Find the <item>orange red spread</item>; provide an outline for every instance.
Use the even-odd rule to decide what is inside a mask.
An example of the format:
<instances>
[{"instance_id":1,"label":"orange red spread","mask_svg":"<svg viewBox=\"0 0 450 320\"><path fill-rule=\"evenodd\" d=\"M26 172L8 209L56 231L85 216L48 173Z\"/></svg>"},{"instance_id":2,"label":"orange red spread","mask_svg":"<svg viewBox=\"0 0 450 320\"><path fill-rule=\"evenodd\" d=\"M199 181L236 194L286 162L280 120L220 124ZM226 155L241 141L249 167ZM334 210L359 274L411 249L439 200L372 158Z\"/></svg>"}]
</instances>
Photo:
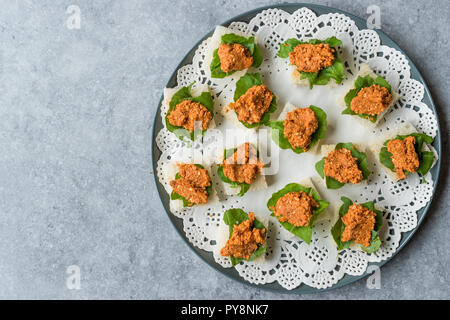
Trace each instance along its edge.
<instances>
[{"instance_id":1,"label":"orange red spread","mask_svg":"<svg viewBox=\"0 0 450 320\"><path fill-rule=\"evenodd\" d=\"M392 154L391 158L398 178L402 179L406 178L405 170L409 172L416 172L419 167L419 162L418 155L415 149L415 143L416 141L414 136L409 136L402 140L398 139L393 139L388 142L387 147L388 151Z\"/></svg>"},{"instance_id":2,"label":"orange red spread","mask_svg":"<svg viewBox=\"0 0 450 320\"><path fill-rule=\"evenodd\" d=\"M349 208L348 212L344 215L341 219L345 226L344 233L343 231L341 240L345 242L347 241L354 240L354 242L362 245L365 247L369 247L371 240L371 232L374 228L376 219L376 213L360 205L352 204Z\"/></svg>"},{"instance_id":3,"label":"orange red spread","mask_svg":"<svg viewBox=\"0 0 450 320\"><path fill-rule=\"evenodd\" d=\"M198 204L203 204L207 202L208 194L206 188L211 185L211 181L207 170L200 168L193 164L177 164L179 171L180 178L175 180L170 181L170 185L173 189L174 192L182 196L191 203L189 205Z\"/></svg>"},{"instance_id":4,"label":"orange red spread","mask_svg":"<svg viewBox=\"0 0 450 320\"><path fill-rule=\"evenodd\" d=\"M307 43L309 44L300 44L295 47L294 50L289 53L290 63L297 66L297 70L305 72L312 72L316 73L323 69L328 67L332 65L335 59L334 54L334 49L327 44L318 44L316 45Z\"/></svg>"},{"instance_id":5,"label":"orange red spread","mask_svg":"<svg viewBox=\"0 0 450 320\"><path fill-rule=\"evenodd\" d=\"M248 69L253 63L253 58L249 50L244 46L240 44L220 44L218 51L218 55L221 63L221 71L227 72Z\"/></svg>"},{"instance_id":6,"label":"orange red spread","mask_svg":"<svg viewBox=\"0 0 450 320\"><path fill-rule=\"evenodd\" d=\"M248 260L252 254L258 247L259 244L264 244L266 240L266 228L261 229L253 228L253 223L255 219L254 213L250 211L249 215L249 219L244 221L240 224L234 226L232 235L220 252L222 256L232 256L236 258L242 258Z\"/></svg>"},{"instance_id":7,"label":"orange red spread","mask_svg":"<svg viewBox=\"0 0 450 320\"><path fill-rule=\"evenodd\" d=\"M362 88L358 93L356 97L353 98L350 104L351 110L358 114L379 115L390 105L391 101L391 95L387 88L377 85L373 85L371 86Z\"/></svg>"},{"instance_id":8,"label":"orange red spread","mask_svg":"<svg viewBox=\"0 0 450 320\"><path fill-rule=\"evenodd\" d=\"M356 184L363 180L363 175L361 171L358 167L356 158L352 156L351 151L345 148L340 148L342 149L337 149L330 152L325 159L324 168L324 174L329 177L333 178L338 181L342 183L351 183Z\"/></svg>"},{"instance_id":9,"label":"orange red spread","mask_svg":"<svg viewBox=\"0 0 450 320\"><path fill-rule=\"evenodd\" d=\"M261 119L265 112L269 111L269 107L273 98L272 92L264 85L258 85L252 87L234 103L230 103L229 108L234 109L238 116L238 120L250 124L259 123Z\"/></svg>"},{"instance_id":10,"label":"orange red spread","mask_svg":"<svg viewBox=\"0 0 450 320\"><path fill-rule=\"evenodd\" d=\"M257 157L257 151L255 147L249 143L245 143L237 148L236 152L231 156L224 160L222 164L223 170L224 175L230 180L235 182L251 184L256 178L257 174L261 171L264 166Z\"/></svg>"},{"instance_id":11,"label":"orange red spread","mask_svg":"<svg viewBox=\"0 0 450 320\"><path fill-rule=\"evenodd\" d=\"M175 106L175 107L168 115L169 123L175 126L182 127L189 131L189 132L193 132L197 125L199 129L204 130L208 129L212 116L208 109L201 104L190 100L185 100Z\"/></svg>"},{"instance_id":12,"label":"orange red spread","mask_svg":"<svg viewBox=\"0 0 450 320\"><path fill-rule=\"evenodd\" d=\"M310 219L313 213L313 210L320 206L314 198L303 191L297 192L290 192L279 198L276 204L275 208L270 208L279 219L279 221L284 222L286 221L295 226L309 226Z\"/></svg>"},{"instance_id":13,"label":"orange red spread","mask_svg":"<svg viewBox=\"0 0 450 320\"><path fill-rule=\"evenodd\" d=\"M293 148L302 148L306 151L311 141L312 134L318 129L318 121L316 116L314 112L309 108L298 108L288 113L284 122L284 134Z\"/></svg>"}]
</instances>

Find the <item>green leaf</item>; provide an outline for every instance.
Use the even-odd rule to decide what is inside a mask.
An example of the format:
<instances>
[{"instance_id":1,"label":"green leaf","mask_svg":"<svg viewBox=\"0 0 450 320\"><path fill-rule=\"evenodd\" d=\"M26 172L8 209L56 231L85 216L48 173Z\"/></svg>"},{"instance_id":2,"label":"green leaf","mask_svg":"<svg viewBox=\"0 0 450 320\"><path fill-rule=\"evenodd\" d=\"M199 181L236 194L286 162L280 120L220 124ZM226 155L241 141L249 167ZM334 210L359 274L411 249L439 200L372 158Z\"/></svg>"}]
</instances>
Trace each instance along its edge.
<instances>
[{"instance_id":1,"label":"green leaf","mask_svg":"<svg viewBox=\"0 0 450 320\"><path fill-rule=\"evenodd\" d=\"M190 99L191 101L199 103L208 109L208 111L212 114L210 115L214 115L214 102L212 96L209 92L202 92L200 96L194 97L193 97Z\"/></svg>"},{"instance_id":2,"label":"green leaf","mask_svg":"<svg viewBox=\"0 0 450 320\"><path fill-rule=\"evenodd\" d=\"M259 73L255 73L253 74L247 73L239 79L236 83L236 87L234 95L234 103L251 88L254 86L261 85L263 84Z\"/></svg>"},{"instance_id":3,"label":"green leaf","mask_svg":"<svg viewBox=\"0 0 450 320\"><path fill-rule=\"evenodd\" d=\"M302 239L309 244L311 240L312 232L313 227L315 222L319 216L319 214L325 210L329 205L329 203L321 199L317 193L313 188L304 186L296 183L292 183L287 185L282 189L272 195L272 197L268 200L267 205L268 209L272 212L272 216L276 217L279 222L285 229ZM318 203L319 207L313 210L311 219L310 220L310 225L306 227L298 227L293 225L288 222L280 222L278 218L274 214L271 208L276 206L277 201L283 196L290 192L299 192L302 191L313 197Z\"/></svg>"},{"instance_id":4,"label":"green leaf","mask_svg":"<svg viewBox=\"0 0 450 320\"><path fill-rule=\"evenodd\" d=\"M359 114L354 112L351 108L351 101L356 97L360 90L366 87L369 87L375 84L379 85L386 88L391 94L392 92L391 85L381 76L377 76L374 80L369 74L364 77L359 76L355 81L354 86L355 84L355 89L351 89L345 96L346 109L342 110L342 114L355 115L370 121L374 123L376 122L378 117L377 115Z\"/></svg>"},{"instance_id":5,"label":"green leaf","mask_svg":"<svg viewBox=\"0 0 450 320\"><path fill-rule=\"evenodd\" d=\"M344 186L345 184L340 182L333 178L332 177L326 176L325 179L326 185L328 189L338 189Z\"/></svg>"},{"instance_id":6,"label":"green leaf","mask_svg":"<svg viewBox=\"0 0 450 320\"><path fill-rule=\"evenodd\" d=\"M310 72L306 72L300 71L297 70L298 73L300 73L300 79L307 79L309 83L309 88L312 89L312 88L319 76L319 73Z\"/></svg>"},{"instance_id":7,"label":"green leaf","mask_svg":"<svg viewBox=\"0 0 450 320\"><path fill-rule=\"evenodd\" d=\"M371 241L369 247L365 247L361 245L361 249L367 253L369 253L369 254L377 252L381 245L381 240L377 232L373 230L372 229L371 237Z\"/></svg>"},{"instance_id":8,"label":"green leaf","mask_svg":"<svg viewBox=\"0 0 450 320\"><path fill-rule=\"evenodd\" d=\"M263 84L259 73L255 73L253 74L247 73L239 79L236 83L236 87L234 95L234 100L235 102L251 88L254 86L261 85ZM274 95L268 110L261 118L260 123L249 124L245 122L241 121L244 126L248 128L252 128L268 124L270 120L270 114L276 111L277 107L277 100L275 95Z\"/></svg>"},{"instance_id":9,"label":"green leaf","mask_svg":"<svg viewBox=\"0 0 450 320\"><path fill-rule=\"evenodd\" d=\"M341 219L348 211L353 202L352 200L346 197L341 197L341 200L343 203L339 210L339 217L337 221L330 231L336 243L339 251L340 250L348 249L353 242L352 240L345 242L341 241L342 234L345 230L345 226ZM368 253L372 253L377 252L381 244L381 241L379 237L377 232L381 229L383 221L383 213L375 208L374 201L369 201L360 205L366 208L375 212L376 214L376 220L374 228L371 233L371 242L369 247L365 247L361 246L362 250Z\"/></svg>"},{"instance_id":10,"label":"green leaf","mask_svg":"<svg viewBox=\"0 0 450 320\"><path fill-rule=\"evenodd\" d=\"M183 207L187 207L192 205L191 202L190 202L184 197L178 194L173 191L172 190L171 196L171 200L182 200L183 204Z\"/></svg>"},{"instance_id":11,"label":"green leaf","mask_svg":"<svg viewBox=\"0 0 450 320\"><path fill-rule=\"evenodd\" d=\"M325 158L322 158L320 161L315 164L315 168L318 173L321 177L322 178L324 178L324 168Z\"/></svg>"},{"instance_id":12,"label":"green leaf","mask_svg":"<svg viewBox=\"0 0 450 320\"><path fill-rule=\"evenodd\" d=\"M225 224L229 226L229 238L231 238L233 231L235 225L238 225L245 221L249 219L248 214L241 209L230 209L225 212L223 218ZM248 261L252 261L266 252L267 248L266 244L263 245L259 244L257 249L253 252ZM261 230L265 228L265 227L260 221L255 218L253 223L253 227ZM234 267L236 265L245 259L232 257L231 255L230 259Z\"/></svg>"},{"instance_id":13,"label":"green leaf","mask_svg":"<svg viewBox=\"0 0 450 320\"><path fill-rule=\"evenodd\" d=\"M338 220L332 228L331 233L336 244L337 244L338 250L343 250L349 248L352 242L353 241L348 241L344 242L341 240L341 236L345 229L345 225L340 218Z\"/></svg>"},{"instance_id":14,"label":"green leaf","mask_svg":"<svg viewBox=\"0 0 450 320\"><path fill-rule=\"evenodd\" d=\"M188 86L180 88L172 97L169 103L169 109L165 117L165 121L167 129L171 132L175 134L180 140L184 141L185 138L190 138L193 142L197 136L195 136L196 132L195 130L191 133L183 127L175 126L171 124L168 119L168 116L173 109L180 103L185 100L190 100L199 103L208 109L208 110L214 118L214 102L212 96L209 92L202 92L200 96L194 97L191 94L191 89L194 83L193 83ZM207 130L202 130L200 135L203 135Z\"/></svg>"},{"instance_id":15,"label":"green leaf","mask_svg":"<svg viewBox=\"0 0 450 320\"><path fill-rule=\"evenodd\" d=\"M303 148L293 148L286 136L284 134L284 121L272 121L268 123L272 130L272 138L277 145L282 149L290 149L295 152L299 154L305 152ZM326 132L327 128L327 116L325 112L320 108L311 105L310 108L315 114L318 121L318 127L316 131L312 134L310 145L307 147L310 149L321 139L323 138Z\"/></svg>"},{"instance_id":16,"label":"green leaf","mask_svg":"<svg viewBox=\"0 0 450 320\"><path fill-rule=\"evenodd\" d=\"M252 67L257 68L262 64L263 58L262 52L256 43L254 37L247 38L231 33L222 36L221 41L222 44L240 44L247 48L250 52L253 58L253 62ZM218 55L218 47L213 53L213 57L211 63L210 69L212 78L224 78L234 73L236 71L226 72L222 71L220 59Z\"/></svg>"},{"instance_id":17,"label":"green leaf","mask_svg":"<svg viewBox=\"0 0 450 320\"><path fill-rule=\"evenodd\" d=\"M337 47L342 45L342 41L335 37L331 37L324 40L312 39L306 42L298 40L293 38L289 39L282 44L281 43L278 55L281 58L289 58L289 53L293 51L297 45L302 44L310 43L315 45L323 43L327 44L331 47L335 49L334 55L335 59L332 65L319 71L318 73L309 73L300 71L300 79L307 79L311 88L315 85L324 85L328 84L331 78L335 79L337 84L341 83L344 79L344 72L345 68L343 63L338 59L337 54Z\"/></svg>"},{"instance_id":18,"label":"green leaf","mask_svg":"<svg viewBox=\"0 0 450 320\"><path fill-rule=\"evenodd\" d=\"M263 61L263 55L260 49L256 44L255 46L255 50L253 54L253 62L252 66L253 68L257 68L260 67Z\"/></svg>"},{"instance_id":19,"label":"green leaf","mask_svg":"<svg viewBox=\"0 0 450 320\"><path fill-rule=\"evenodd\" d=\"M433 138L425 134L421 133L412 133L408 135L398 135L393 139L398 139L403 140L410 136L414 136L416 140L415 146L415 150L418 155L419 163L419 167L417 171L421 176L422 178L428 173L432 166L434 162L434 156L433 152L427 151L423 151L423 143L430 144L433 142ZM379 156L380 163L395 173L395 167L392 161L392 154L387 150L387 145L390 140L386 140L384 144L380 151ZM405 171L406 175L410 173Z\"/></svg>"},{"instance_id":20,"label":"green leaf","mask_svg":"<svg viewBox=\"0 0 450 320\"><path fill-rule=\"evenodd\" d=\"M324 85L328 84L328 83L331 78L335 79L336 83L339 84L344 80L344 72L345 68L343 63L338 59L336 58L333 64L330 66L326 68L319 71L318 76L315 80L315 81L312 85Z\"/></svg>"},{"instance_id":21,"label":"green leaf","mask_svg":"<svg viewBox=\"0 0 450 320\"><path fill-rule=\"evenodd\" d=\"M381 163L392 171L395 172L395 167L392 161L392 154L388 151L387 147L382 147L380 151L379 158L379 159Z\"/></svg>"},{"instance_id":22,"label":"green leaf","mask_svg":"<svg viewBox=\"0 0 450 320\"><path fill-rule=\"evenodd\" d=\"M427 173L428 173L432 166L434 161L434 156L433 152L423 151L421 152L421 156L419 159L419 167L417 171L423 178Z\"/></svg>"},{"instance_id":23,"label":"green leaf","mask_svg":"<svg viewBox=\"0 0 450 320\"><path fill-rule=\"evenodd\" d=\"M352 200L348 198L343 196L342 198L341 196L341 200L343 203L344 204L340 207L339 212L339 216L340 218L344 216L348 211L350 207L353 203L353 201Z\"/></svg>"},{"instance_id":24,"label":"green leaf","mask_svg":"<svg viewBox=\"0 0 450 320\"><path fill-rule=\"evenodd\" d=\"M281 43L280 47L279 51L277 55L281 58L289 58L289 53L292 52L297 45L306 43L307 42L303 42L297 39L292 38L287 40L282 44Z\"/></svg>"}]
</instances>

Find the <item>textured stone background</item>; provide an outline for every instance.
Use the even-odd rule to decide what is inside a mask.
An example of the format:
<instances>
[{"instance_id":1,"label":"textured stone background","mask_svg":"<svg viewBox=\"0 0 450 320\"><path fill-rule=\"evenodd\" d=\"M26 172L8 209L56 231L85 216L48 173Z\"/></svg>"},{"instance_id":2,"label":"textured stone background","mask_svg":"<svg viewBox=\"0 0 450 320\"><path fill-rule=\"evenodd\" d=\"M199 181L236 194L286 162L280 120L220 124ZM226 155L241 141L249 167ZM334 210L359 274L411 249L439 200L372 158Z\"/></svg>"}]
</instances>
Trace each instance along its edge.
<instances>
[{"instance_id":1,"label":"textured stone background","mask_svg":"<svg viewBox=\"0 0 450 320\"><path fill-rule=\"evenodd\" d=\"M279 298L283 299L384 298L450 298L449 271L449 224L448 161L444 157L440 187L428 217L411 242L382 269L382 289L367 290L365 280L327 293L301 296L271 293L230 280L201 261L179 237L162 208L150 173L150 143L153 117L163 88L174 68L193 44L218 24L247 10L282 1L213 1L209 0L167 1L57 1L5 1L1 2L0 21L0 298L230 298L253 299ZM430 87L439 112L444 142L443 155L448 154L449 98L449 25L450 7L448 1L347 1L316 1L366 18L366 7L372 4L380 5L382 12L382 29L396 41L416 63ZM76 3L81 9L81 30L66 29L66 7ZM81 290L66 289L66 267L77 264L81 269Z\"/></svg>"}]
</instances>

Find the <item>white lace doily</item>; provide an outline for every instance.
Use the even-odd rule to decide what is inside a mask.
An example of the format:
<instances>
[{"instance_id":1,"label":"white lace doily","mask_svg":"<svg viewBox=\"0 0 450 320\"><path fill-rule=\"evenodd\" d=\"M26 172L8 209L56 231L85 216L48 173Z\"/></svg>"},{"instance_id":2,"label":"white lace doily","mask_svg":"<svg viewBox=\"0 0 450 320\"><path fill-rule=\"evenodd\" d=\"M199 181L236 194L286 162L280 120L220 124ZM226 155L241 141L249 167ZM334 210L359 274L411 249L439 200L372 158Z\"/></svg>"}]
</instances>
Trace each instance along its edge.
<instances>
[{"instance_id":1,"label":"white lace doily","mask_svg":"<svg viewBox=\"0 0 450 320\"><path fill-rule=\"evenodd\" d=\"M228 28L256 35L264 56L264 62L257 71L261 73L263 81L278 97L278 109L288 102L303 106L314 104L327 111L329 127L323 143L360 142L367 144L370 139L388 130L395 130L396 123L408 121L420 131L435 138L437 131L437 120L429 107L423 103L424 87L420 82L410 78L410 67L405 56L398 50L382 45L376 32L372 30L359 30L352 19L342 14L331 13L318 16L308 8L302 8L291 14L279 9L264 10L253 18L250 23L234 22ZM412 230L417 226L417 211L430 201L434 186L431 174L427 174L425 183L420 183L419 175L411 175L405 180L394 183L383 173L376 170L371 175L367 186L346 186L338 190L326 190L318 180L318 176L314 169L314 163L320 159L320 155L308 154L295 154L289 150L281 150L279 157L279 171L276 175L268 177L269 189L249 193L242 197L230 197L212 207L198 208L189 208L176 215L184 221L184 232L192 244L201 249L213 252L216 262L226 269L232 267L229 259L216 254L215 238L223 213L229 208L234 207L269 215L265 204L272 194L289 183L303 180L311 176L323 198L331 203L331 208L315 225L312 242L308 245L288 232L274 219L270 218L268 233L268 248L265 262L261 264L245 262L235 267L245 280L255 284L277 282L286 289L294 289L302 283L315 288L326 288L334 285L346 274L357 276L363 274L370 262L379 262L392 256L398 248L402 233ZM313 89L296 87L290 83L290 71L287 60L276 57L280 44L289 38L324 38L335 36L344 42L339 54L346 67L349 80L356 73L361 63L368 63L376 73L385 77L399 94L400 99L375 129L371 131L361 126L350 116L340 115L342 110L336 103L336 98L344 92L345 84L334 88L319 85ZM356 249L348 249L339 253L329 231L337 219L337 213L332 209L339 208L342 194L358 202L375 201L378 206L385 209L384 225L380 233L382 245L377 254L368 254ZM208 70L204 70L208 39L200 44L195 53L192 63L179 69L177 77L178 86L186 86L193 82L208 83L215 98L217 129L223 131L231 128L220 114L220 109L232 100L235 85L226 79L210 79ZM158 178L163 185L167 184L162 167L177 153L201 152L215 146L215 135L207 133L203 141L193 143L191 147L187 146L164 128L156 136L157 147L162 151L157 168ZM162 105L161 110L163 117L167 111ZM374 159L369 159L373 168L375 167Z\"/></svg>"}]
</instances>

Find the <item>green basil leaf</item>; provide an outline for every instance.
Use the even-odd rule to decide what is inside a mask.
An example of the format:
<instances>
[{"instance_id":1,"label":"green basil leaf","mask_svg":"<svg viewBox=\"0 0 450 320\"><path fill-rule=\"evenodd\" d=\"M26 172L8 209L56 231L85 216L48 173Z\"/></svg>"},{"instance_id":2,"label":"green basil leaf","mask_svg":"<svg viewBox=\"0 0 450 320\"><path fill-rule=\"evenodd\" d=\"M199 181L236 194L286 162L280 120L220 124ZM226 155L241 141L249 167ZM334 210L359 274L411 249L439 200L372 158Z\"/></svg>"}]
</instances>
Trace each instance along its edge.
<instances>
[{"instance_id":1,"label":"green basil leaf","mask_svg":"<svg viewBox=\"0 0 450 320\"><path fill-rule=\"evenodd\" d=\"M361 245L361 249L367 253L369 253L369 254L377 252L381 245L381 240L377 232L373 230L372 229L371 237L371 241L369 247L365 247Z\"/></svg>"},{"instance_id":2,"label":"green basil leaf","mask_svg":"<svg viewBox=\"0 0 450 320\"><path fill-rule=\"evenodd\" d=\"M326 185L328 189L338 189L344 186L345 184L340 182L333 178L332 177L326 176L325 179Z\"/></svg>"},{"instance_id":3,"label":"green basil leaf","mask_svg":"<svg viewBox=\"0 0 450 320\"><path fill-rule=\"evenodd\" d=\"M292 38L287 40L282 44L281 43L280 47L279 51L277 55L281 58L289 58L289 53L293 51L296 46L306 42L302 42L297 39Z\"/></svg>"},{"instance_id":4,"label":"green basil leaf","mask_svg":"<svg viewBox=\"0 0 450 320\"><path fill-rule=\"evenodd\" d=\"M315 164L315 168L318 173L321 177L322 178L324 178L324 166L325 158L322 158L320 161Z\"/></svg>"}]
</instances>

